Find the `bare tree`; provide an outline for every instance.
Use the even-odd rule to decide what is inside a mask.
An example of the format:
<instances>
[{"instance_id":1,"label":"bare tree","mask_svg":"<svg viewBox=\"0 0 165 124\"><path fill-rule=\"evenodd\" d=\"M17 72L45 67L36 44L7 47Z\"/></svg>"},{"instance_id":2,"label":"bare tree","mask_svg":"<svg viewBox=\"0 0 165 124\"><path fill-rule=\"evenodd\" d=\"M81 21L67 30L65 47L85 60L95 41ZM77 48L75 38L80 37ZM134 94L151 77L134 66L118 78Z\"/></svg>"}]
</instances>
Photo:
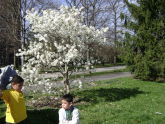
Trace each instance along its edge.
<instances>
[{"instance_id":1,"label":"bare tree","mask_svg":"<svg viewBox=\"0 0 165 124\"><path fill-rule=\"evenodd\" d=\"M106 9L107 9L107 13L108 11L111 16L109 16L110 20L109 22L109 26L111 27L109 31L109 35L108 33L109 38L112 43L114 47L114 62L112 63L116 63L117 56L120 54L119 45L122 38L122 27L123 23L120 17L122 11L123 13L124 9L124 5L123 0L105 0L107 1L107 5L108 5Z\"/></svg>"},{"instance_id":2,"label":"bare tree","mask_svg":"<svg viewBox=\"0 0 165 124\"><path fill-rule=\"evenodd\" d=\"M73 7L73 6L77 8L79 8L81 4L81 1L83 0L65 0L67 4L69 7Z\"/></svg>"},{"instance_id":3,"label":"bare tree","mask_svg":"<svg viewBox=\"0 0 165 124\"><path fill-rule=\"evenodd\" d=\"M118 37L119 32L120 34L119 30L120 32L122 23L120 17L120 13L124 10L123 6L124 8L124 4L122 0L107 0L108 5L109 4L107 8L107 12L108 10L111 16L109 17L110 19L110 26L114 27L110 29L112 29L113 37L114 35L113 40L115 44L116 45L117 45Z\"/></svg>"},{"instance_id":4,"label":"bare tree","mask_svg":"<svg viewBox=\"0 0 165 124\"><path fill-rule=\"evenodd\" d=\"M21 0L21 20L22 24L21 22L22 26L21 25L22 29L22 41L23 47L26 43L27 45L29 34L28 36L29 24L27 22L26 18L25 20L27 10L35 9L39 12L43 11L41 10L50 9L58 9L60 5L61 4L57 2L59 1L55 1L55 2L52 0Z\"/></svg>"},{"instance_id":5,"label":"bare tree","mask_svg":"<svg viewBox=\"0 0 165 124\"><path fill-rule=\"evenodd\" d=\"M28 44L29 33L28 28L29 30L29 26L25 18L26 14L26 11L31 9L34 8L41 12L41 10L49 8L54 9L58 9L60 3L57 2L59 1L47 0L1 0L0 3L0 45L1 43L0 50L0 64L3 65L12 64L16 65L16 59L15 54L19 48L24 47L25 47L25 44Z\"/></svg>"},{"instance_id":6,"label":"bare tree","mask_svg":"<svg viewBox=\"0 0 165 124\"><path fill-rule=\"evenodd\" d=\"M21 28L22 28L21 32L21 36L22 40L21 38L22 48L23 48L28 46L29 42L28 42L31 37L31 33L29 31L30 25L28 24L26 18L25 20L27 10L35 9L39 12L43 11L41 10L50 9L58 9L60 5L61 4L57 1L49 0L21 0L21 6L20 10L21 14ZM23 56L22 55L21 62L23 66L24 60Z\"/></svg>"},{"instance_id":7,"label":"bare tree","mask_svg":"<svg viewBox=\"0 0 165 124\"><path fill-rule=\"evenodd\" d=\"M1 33L0 34L0 44L3 46L0 48L1 50L1 65L12 64L16 65L16 59L14 55L16 50L20 47L20 21L19 19L20 15L19 11L20 5L20 0L17 1L17 2L14 0L1 0L0 3L0 19L1 23L0 28Z\"/></svg>"}]
</instances>

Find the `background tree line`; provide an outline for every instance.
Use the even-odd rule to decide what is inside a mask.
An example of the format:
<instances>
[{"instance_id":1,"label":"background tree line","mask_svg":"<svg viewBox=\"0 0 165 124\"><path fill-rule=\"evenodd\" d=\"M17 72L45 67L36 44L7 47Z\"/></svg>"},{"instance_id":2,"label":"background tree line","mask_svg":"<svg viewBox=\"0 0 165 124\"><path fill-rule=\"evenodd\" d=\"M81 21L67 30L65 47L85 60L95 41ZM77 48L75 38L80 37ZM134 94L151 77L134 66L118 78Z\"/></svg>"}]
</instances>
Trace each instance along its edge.
<instances>
[{"instance_id":1,"label":"background tree line","mask_svg":"<svg viewBox=\"0 0 165 124\"><path fill-rule=\"evenodd\" d=\"M84 23L89 26L93 26L98 28L99 29L103 27L110 27L108 33L106 34L109 41L109 44L104 45L100 46L95 44L87 44L88 49L87 50L84 54L84 55L87 60L87 61L91 61L91 57L99 60L104 64L105 62L110 63L116 63L116 57L119 53L116 47L116 43L119 39L121 40L119 25L121 27L119 15L120 15L119 7L120 9L123 5L121 4L121 0L69 0L65 0L66 4L71 7L75 6L78 8L82 7L85 8L81 11L83 12L85 17L84 19ZM1 63L0 61L1 66L10 64L19 65L21 60L18 57L16 61L15 55L15 51L16 53L19 48L22 48L28 46L28 41L32 36L30 32L28 31L29 27L28 21L27 23L25 19L26 14L26 10L34 8L40 11L49 8L54 9L58 9L60 5L64 4L65 3L60 3L60 1L48 0L21 0L17 1L11 0L2 0L1 9L2 7L0 14L2 17L6 17L7 18L2 18L2 22L5 23L5 27L4 27L7 32L7 34L3 35L6 39L7 40L2 40L0 41L1 45ZM18 33L12 32L10 31L14 30ZM6 13L10 13L10 16L5 16L9 14ZM109 51L110 52L105 52L105 51ZM10 19L10 21L6 20ZM98 48L100 48L99 50L98 52ZM2 27L1 30L3 30Z\"/></svg>"},{"instance_id":2,"label":"background tree line","mask_svg":"<svg viewBox=\"0 0 165 124\"><path fill-rule=\"evenodd\" d=\"M15 54L19 48L26 48L28 45L29 38L33 38L33 34L28 30L30 26L25 19L26 14L26 10L34 8L40 11L48 8L55 9L59 9L59 6L63 4L71 7L75 6L77 8L83 7L82 12L85 16L84 20L84 24L89 26L93 26L99 29L103 27L109 27L109 31L105 34L107 38L108 42L106 44L100 45L91 43L86 45L87 49L84 53L84 60L91 63L92 59L97 60L103 64L106 63L110 63L125 62L129 66L130 70L134 73L136 77L145 80L151 80L164 79L165 75L165 53L164 49L165 45L164 37L165 9L165 1L159 0L117 0L64 0L63 2L55 0L0 0L0 38L0 65L2 66L10 64L19 65L21 64L21 59L15 57Z\"/></svg>"}]
</instances>

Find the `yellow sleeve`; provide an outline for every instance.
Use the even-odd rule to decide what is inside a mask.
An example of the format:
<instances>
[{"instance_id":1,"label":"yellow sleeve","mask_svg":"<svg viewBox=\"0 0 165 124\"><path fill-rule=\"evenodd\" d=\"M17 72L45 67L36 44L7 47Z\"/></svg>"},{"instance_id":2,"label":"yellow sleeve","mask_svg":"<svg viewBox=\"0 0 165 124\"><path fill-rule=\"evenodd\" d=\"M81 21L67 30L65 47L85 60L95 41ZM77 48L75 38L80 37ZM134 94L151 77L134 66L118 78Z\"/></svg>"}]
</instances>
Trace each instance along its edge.
<instances>
[{"instance_id":1,"label":"yellow sleeve","mask_svg":"<svg viewBox=\"0 0 165 124\"><path fill-rule=\"evenodd\" d=\"M2 95L1 99L3 99L7 104L9 101L9 90L4 90L2 91Z\"/></svg>"}]
</instances>

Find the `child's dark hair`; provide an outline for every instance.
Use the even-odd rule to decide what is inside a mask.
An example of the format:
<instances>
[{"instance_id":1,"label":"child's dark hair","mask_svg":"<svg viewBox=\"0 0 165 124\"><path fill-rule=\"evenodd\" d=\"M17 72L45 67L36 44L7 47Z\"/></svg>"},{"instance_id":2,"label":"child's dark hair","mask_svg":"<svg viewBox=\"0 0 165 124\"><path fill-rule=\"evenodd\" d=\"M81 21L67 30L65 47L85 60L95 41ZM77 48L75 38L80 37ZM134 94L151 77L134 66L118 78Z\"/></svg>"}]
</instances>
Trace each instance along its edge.
<instances>
[{"instance_id":1,"label":"child's dark hair","mask_svg":"<svg viewBox=\"0 0 165 124\"><path fill-rule=\"evenodd\" d=\"M66 94L60 99L65 100L68 102L73 102L73 96L70 94Z\"/></svg>"},{"instance_id":2,"label":"child's dark hair","mask_svg":"<svg viewBox=\"0 0 165 124\"><path fill-rule=\"evenodd\" d=\"M17 75L13 76L13 77L11 81L13 83L19 83L19 84L24 82L24 80L21 76Z\"/></svg>"}]
</instances>

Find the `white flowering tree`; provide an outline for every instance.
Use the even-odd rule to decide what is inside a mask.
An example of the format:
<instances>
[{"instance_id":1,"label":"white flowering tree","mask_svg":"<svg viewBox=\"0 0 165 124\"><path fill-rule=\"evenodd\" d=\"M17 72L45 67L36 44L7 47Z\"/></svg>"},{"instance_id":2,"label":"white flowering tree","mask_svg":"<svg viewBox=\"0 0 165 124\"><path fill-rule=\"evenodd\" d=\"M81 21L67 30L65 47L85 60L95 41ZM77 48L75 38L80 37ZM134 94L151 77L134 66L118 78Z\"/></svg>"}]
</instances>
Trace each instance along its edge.
<instances>
[{"instance_id":1,"label":"white flowering tree","mask_svg":"<svg viewBox=\"0 0 165 124\"><path fill-rule=\"evenodd\" d=\"M52 66L56 66L61 73L63 77L64 80L65 90L67 93L70 92L69 77L71 72L69 70L69 63L73 62L77 59L81 59L81 53L85 48L85 42L104 42L105 40L104 36L104 32L108 30L105 28L100 30L96 29L93 27L88 27L82 23L83 18L81 15L80 10L79 10L75 8L70 8L62 6L59 10L50 10L52 9L44 10L43 9L42 14L38 14L35 10L27 12L27 19L31 25L31 30L34 34L34 37L29 46L27 49L20 50L18 55L20 56L24 55L26 57L27 61L23 67L22 71L31 71L32 74L37 73L39 69L43 67L47 67L51 68Z\"/></svg>"}]
</instances>

